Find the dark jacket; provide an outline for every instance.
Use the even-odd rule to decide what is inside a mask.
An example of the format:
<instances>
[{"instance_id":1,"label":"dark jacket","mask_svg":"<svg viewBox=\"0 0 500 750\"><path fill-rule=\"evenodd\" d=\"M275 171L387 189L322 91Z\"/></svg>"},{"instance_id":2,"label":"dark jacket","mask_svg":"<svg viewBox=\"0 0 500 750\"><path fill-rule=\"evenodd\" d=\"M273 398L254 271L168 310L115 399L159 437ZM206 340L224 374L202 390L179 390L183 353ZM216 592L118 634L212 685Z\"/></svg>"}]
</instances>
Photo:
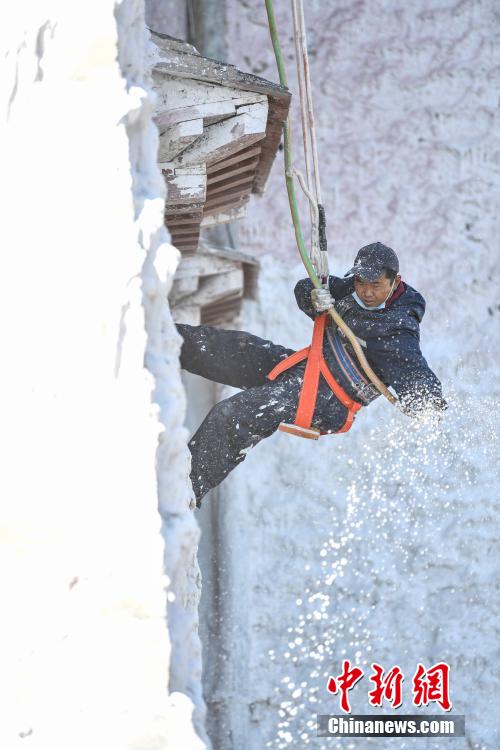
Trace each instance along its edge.
<instances>
[{"instance_id":1,"label":"dark jacket","mask_svg":"<svg viewBox=\"0 0 500 750\"><path fill-rule=\"evenodd\" d=\"M369 311L360 306L352 296L354 288L353 277L343 278L329 276L330 292L336 301L335 308L360 341L369 364L386 386L392 386L398 397L403 411L411 416L415 416L425 408L446 409L440 381L429 367L421 352L419 342L419 325L425 312L425 301L421 294L402 281L382 310ZM312 281L308 278L298 282L295 288L295 296L300 309L312 318L316 316L311 300ZM357 397L344 373L340 371L337 362L331 357L331 349L325 335L325 357L333 374L352 397ZM356 362L356 357L349 343L344 340L343 346ZM332 320L333 332L337 328Z\"/></svg>"}]
</instances>

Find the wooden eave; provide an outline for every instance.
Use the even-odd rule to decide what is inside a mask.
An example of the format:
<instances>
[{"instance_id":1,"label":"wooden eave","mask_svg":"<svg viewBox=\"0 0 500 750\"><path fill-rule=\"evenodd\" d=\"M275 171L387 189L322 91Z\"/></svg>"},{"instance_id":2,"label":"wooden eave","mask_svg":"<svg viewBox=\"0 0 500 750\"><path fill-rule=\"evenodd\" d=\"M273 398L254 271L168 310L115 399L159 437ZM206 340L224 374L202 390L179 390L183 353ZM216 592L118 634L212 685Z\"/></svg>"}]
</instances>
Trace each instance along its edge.
<instances>
[{"instance_id":1,"label":"wooden eave","mask_svg":"<svg viewBox=\"0 0 500 750\"><path fill-rule=\"evenodd\" d=\"M151 37L158 49L158 59L153 68L157 73L165 73L176 77L193 79L266 95L269 103L266 136L261 145L261 152L251 192L262 195L265 187L281 138L283 124L287 116L290 104L291 94L287 88L255 75L241 71L233 65L199 55L194 47L166 35L151 31Z\"/></svg>"},{"instance_id":2,"label":"wooden eave","mask_svg":"<svg viewBox=\"0 0 500 750\"><path fill-rule=\"evenodd\" d=\"M202 244L195 255L183 255L175 276L170 295L170 302L174 319L178 322L187 322L193 325L199 324L230 327L241 311L242 299L255 299L257 292L257 276L260 262L250 255L228 248L223 249L209 247Z\"/></svg>"},{"instance_id":3,"label":"wooden eave","mask_svg":"<svg viewBox=\"0 0 500 750\"><path fill-rule=\"evenodd\" d=\"M193 254L198 248L200 228L242 218L251 193L262 194L280 142L283 123L288 113L290 94L285 88L254 75L242 72L234 66L200 56L192 46L162 34L150 32L153 43L152 76L158 99L154 118L160 132L159 163L167 182L166 223L172 235L172 242L185 254Z\"/></svg>"}]
</instances>

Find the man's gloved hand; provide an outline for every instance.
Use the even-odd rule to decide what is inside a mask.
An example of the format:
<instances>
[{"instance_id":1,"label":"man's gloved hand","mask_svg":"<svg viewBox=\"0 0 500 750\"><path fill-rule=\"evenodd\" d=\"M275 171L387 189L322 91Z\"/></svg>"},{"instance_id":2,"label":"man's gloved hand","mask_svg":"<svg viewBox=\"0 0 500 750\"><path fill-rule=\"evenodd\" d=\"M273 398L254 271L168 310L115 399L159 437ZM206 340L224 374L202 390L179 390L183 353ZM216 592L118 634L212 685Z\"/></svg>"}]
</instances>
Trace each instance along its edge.
<instances>
[{"instance_id":1,"label":"man's gloved hand","mask_svg":"<svg viewBox=\"0 0 500 750\"><path fill-rule=\"evenodd\" d=\"M425 393L425 395L419 394L408 394L399 398L398 405L401 411L408 416L416 419L420 421L432 421L438 423L443 419L444 411L448 408L448 404L442 396Z\"/></svg>"},{"instance_id":2,"label":"man's gloved hand","mask_svg":"<svg viewBox=\"0 0 500 750\"><path fill-rule=\"evenodd\" d=\"M314 309L316 313L322 313L326 311L334 305L334 300L330 293L328 289L322 288L318 289L314 288L311 292L311 301Z\"/></svg>"}]
</instances>

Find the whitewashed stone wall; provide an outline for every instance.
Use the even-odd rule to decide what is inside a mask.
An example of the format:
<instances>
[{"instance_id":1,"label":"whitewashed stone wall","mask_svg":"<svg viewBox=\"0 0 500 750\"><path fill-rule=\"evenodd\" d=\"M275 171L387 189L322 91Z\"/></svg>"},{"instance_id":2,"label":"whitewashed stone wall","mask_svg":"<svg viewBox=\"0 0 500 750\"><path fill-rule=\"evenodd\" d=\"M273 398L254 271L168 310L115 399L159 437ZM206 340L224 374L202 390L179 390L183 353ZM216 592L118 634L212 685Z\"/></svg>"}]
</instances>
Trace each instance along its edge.
<instances>
[{"instance_id":1,"label":"whitewashed stone wall","mask_svg":"<svg viewBox=\"0 0 500 750\"><path fill-rule=\"evenodd\" d=\"M146 22L149 27L154 30L182 40L186 40L187 32L188 9L187 4L184 0L145 0L145 12Z\"/></svg>"},{"instance_id":2,"label":"whitewashed stone wall","mask_svg":"<svg viewBox=\"0 0 500 750\"><path fill-rule=\"evenodd\" d=\"M500 212L498 14L492 1L383 3L310 1L306 9L332 270L343 274L359 246L378 239L394 247L400 255L404 279L422 291L429 304L422 331L422 349L441 378L451 406L439 429L414 424L381 400L359 416L353 430L345 436L323 438L318 445L279 433L259 445L221 487L217 498L219 533L226 557L218 585L217 613L222 623L224 653L208 654L206 683L219 688L207 697L220 717L212 730L219 750L275 748L365 748L365 740L316 739L315 713L338 713L338 700L325 692L328 674L339 674L343 657L367 669L373 660L388 668L397 663L406 673L404 713L411 712L411 678L419 660L427 666L444 659L450 664L453 711L467 716L467 739L453 741L455 747L494 750L500 743L500 727L495 708L500 687L497 666L500 567L498 561L499 497L498 454L498 244ZM304 346L311 326L295 307L292 286L303 274L296 256L280 162L276 164L264 199L252 201L240 230L241 249L264 256L259 304L249 303L240 326L289 346ZM227 0L228 61L276 81L263 3L257 0ZM292 88L294 84L289 3L275 2ZM369 713L367 677L351 694L355 713ZM418 748L440 748L447 740L418 739ZM301 140L295 101L293 124L297 148ZM393 740L391 747L413 747L414 741ZM386 749L387 740L371 740L370 747Z\"/></svg>"},{"instance_id":3,"label":"whitewashed stone wall","mask_svg":"<svg viewBox=\"0 0 500 750\"><path fill-rule=\"evenodd\" d=\"M47 0L38 4L10 6L2 15L2 255L0 282L2 337L0 543L2 606L0 649L1 747L142 749L204 748L197 610L200 582L194 559L199 531L190 508L189 460L183 423L184 403L177 362L178 344L165 299L179 255L168 243L162 221L164 185L156 167L157 132L153 125L144 58L146 41L143 4L137 0L93 2L77 5ZM165 618L167 589L169 600L170 639Z\"/></svg>"}]
</instances>

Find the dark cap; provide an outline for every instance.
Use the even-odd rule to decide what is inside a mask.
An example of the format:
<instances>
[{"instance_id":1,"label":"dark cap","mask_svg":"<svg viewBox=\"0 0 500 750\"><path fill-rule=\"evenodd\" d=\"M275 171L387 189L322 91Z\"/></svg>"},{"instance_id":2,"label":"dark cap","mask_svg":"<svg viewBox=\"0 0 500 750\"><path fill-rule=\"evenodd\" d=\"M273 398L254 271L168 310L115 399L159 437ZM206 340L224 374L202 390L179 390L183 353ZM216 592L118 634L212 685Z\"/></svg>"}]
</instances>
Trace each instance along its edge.
<instances>
[{"instance_id":1,"label":"dark cap","mask_svg":"<svg viewBox=\"0 0 500 750\"><path fill-rule=\"evenodd\" d=\"M379 278L386 268L398 274L399 270L399 263L397 255L391 248L379 242L376 242L363 247L357 253L353 267L344 276L354 275L371 282Z\"/></svg>"}]
</instances>

